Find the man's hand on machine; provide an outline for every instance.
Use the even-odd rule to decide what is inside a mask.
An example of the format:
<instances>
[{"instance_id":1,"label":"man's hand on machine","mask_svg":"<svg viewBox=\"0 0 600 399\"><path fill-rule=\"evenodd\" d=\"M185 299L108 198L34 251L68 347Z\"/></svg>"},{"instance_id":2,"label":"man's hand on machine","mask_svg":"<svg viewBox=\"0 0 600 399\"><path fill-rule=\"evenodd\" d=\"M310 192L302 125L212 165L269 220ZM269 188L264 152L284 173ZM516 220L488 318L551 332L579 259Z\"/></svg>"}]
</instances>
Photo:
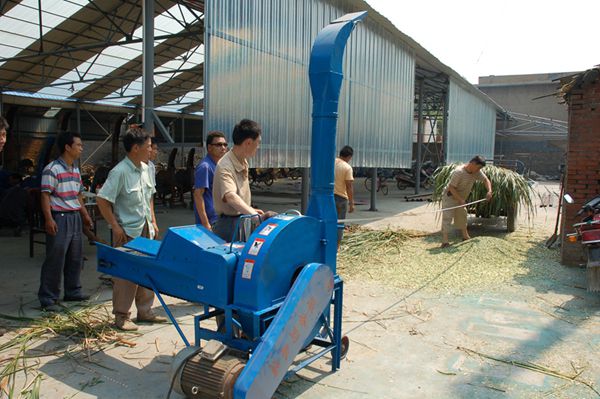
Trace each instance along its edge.
<instances>
[{"instance_id":1,"label":"man's hand on machine","mask_svg":"<svg viewBox=\"0 0 600 399\"><path fill-rule=\"evenodd\" d=\"M124 230L120 225L116 224L117 225L111 226L113 231L113 242L114 242L116 246L120 246L127 242L127 238L126 234Z\"/></svg>"}]
</instances>

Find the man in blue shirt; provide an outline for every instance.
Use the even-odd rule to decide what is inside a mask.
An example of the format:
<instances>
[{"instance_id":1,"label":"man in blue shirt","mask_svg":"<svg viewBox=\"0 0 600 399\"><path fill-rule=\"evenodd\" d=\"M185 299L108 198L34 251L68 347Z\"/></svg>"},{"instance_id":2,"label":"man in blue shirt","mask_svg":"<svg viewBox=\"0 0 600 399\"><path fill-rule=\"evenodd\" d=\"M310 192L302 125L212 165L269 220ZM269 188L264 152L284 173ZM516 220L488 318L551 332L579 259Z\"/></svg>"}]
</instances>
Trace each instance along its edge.
<instances>
[{"instance_id":1,"label":"man in blue shirt","mask_svg":"<svg viewBox=\"0 0 600 399\"><path fill-rule=\"evenodd\" d=\"M226 154L228 145L225 135L219 131L214 131L207 134L206 143L207 154L198 165L195 170L194 189L193 197L194 199L194 211L196 224L200 224L209 230L212 230L211 226L218 218L214 210L212 193L213 181L216 166L219 160Z\"/></svg>"}]
</instances>

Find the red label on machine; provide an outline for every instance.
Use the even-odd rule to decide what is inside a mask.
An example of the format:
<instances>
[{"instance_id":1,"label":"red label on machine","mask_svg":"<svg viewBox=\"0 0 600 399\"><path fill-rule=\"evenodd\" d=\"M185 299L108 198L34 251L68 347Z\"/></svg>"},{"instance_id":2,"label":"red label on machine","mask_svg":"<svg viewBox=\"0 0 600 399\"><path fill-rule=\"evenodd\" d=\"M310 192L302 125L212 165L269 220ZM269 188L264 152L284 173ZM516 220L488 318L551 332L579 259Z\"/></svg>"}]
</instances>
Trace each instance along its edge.
<instances>
[{"instance_id":1,"label":"red label on machine","mask_svg":"<svg viewBox=\"0 0 600 399\"><path fill-rule=\"evenodd\" d=\"M258 238L256 238L248 252L250 255L254 255L254 256L258 255L259 252L261 248L265 241L264 239Z\"/></svg>"},{"instance_id":2,"label":"red label on machine","mask_svg":"<svg viewBox=\"0 0 600 399\"><path fill-rule=\"evenodd\" d=\"M244 263L242 273L242 278L247 279L251 279L251 277L253 269L255 262L254 260L245 260Z\"/></svg>"},{"instance_id":3,"label":"red label on machine","mask_svg":"<svg viewBox=\"0 0 600 399\"><path fill-rule=\"evenodd\" d=\"M263 228L259 233L260 235L267 236L276 228L277 228L278 224L269 224Z\"/></svg>"}]
</instances>

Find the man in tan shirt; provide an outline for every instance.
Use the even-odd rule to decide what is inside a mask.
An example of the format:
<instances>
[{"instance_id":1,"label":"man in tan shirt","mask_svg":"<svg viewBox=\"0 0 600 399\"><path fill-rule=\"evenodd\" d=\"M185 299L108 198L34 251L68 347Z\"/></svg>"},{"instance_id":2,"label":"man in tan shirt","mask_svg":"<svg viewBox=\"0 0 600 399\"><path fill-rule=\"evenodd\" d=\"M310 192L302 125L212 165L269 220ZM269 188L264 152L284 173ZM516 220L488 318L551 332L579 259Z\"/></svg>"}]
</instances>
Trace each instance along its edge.
<instances>
[{"instance_id":1,"label":"man in tan shirt","mask_svg":"<svg viewBox=\"0 0 600 399\"><path fill-rule=\"evenodd\" d=\"M349 163L353 156L353 149L349 146L344 146L339 153L339 157L335 159L334 180L334 197L338 219L339 220L345 219L347 212L351 213L354 211L353 190L353 171ZM343 223L342 227L338 229L338 247L339 247L343 234Z\"/></svg>"},{"instance_id":2,"label":"man in tan shirt","mask_svg":"<svg viewBox=\"0 0 600 399\"><path fill-rule=\"evenodd\" d=\"M475 181L482 181L487 189L486 199L489 201L492 196L492 187L490 181L481 170L486 164L485 158L476 155L468 164L464 164L456 168L452 174L450 181L443 193L442 202L442 208L455 208L443 211L442 222L442 249L449 246L448 234L453 220L456 227L461 231L463 240L470 239L467 229L467 211L466 207L459 207L465 204Z\"/></svg>"},{"instance_id":3,"label":"man in tan shirt","mask_svg":"<svg viewBox=\"0 0 600 399\"><path fill-rule=\"evenodd\" d=\"M248 119L242 119L234 128L232 136L233 148L222 157L216 167L213 183L213 199L215 212L219 217L212 227L213 232L226 241L231 241L240 215L257 214L263 216L264 212L251 206L251 194L248 176L249 165L247 160L255 155L261 141L261 129L258 123ZM244 238L236 234L235 240L240 240Z\"/></svg>"}]
</instances>

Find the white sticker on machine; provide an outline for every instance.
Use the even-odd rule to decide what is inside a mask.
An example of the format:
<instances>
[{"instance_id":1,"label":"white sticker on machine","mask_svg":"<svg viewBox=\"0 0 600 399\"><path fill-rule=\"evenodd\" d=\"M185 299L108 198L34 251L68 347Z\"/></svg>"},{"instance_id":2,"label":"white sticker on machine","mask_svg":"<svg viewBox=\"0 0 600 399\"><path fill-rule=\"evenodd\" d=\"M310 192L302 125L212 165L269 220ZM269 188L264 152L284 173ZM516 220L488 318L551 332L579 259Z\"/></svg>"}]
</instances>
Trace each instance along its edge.
<instances>
[{"instance_id":1,"label":"white sticker on machine","mask_svg":"<svg viewBox=\"0 0 600 399\"><path fill-rule=\"evenodd\" d=\"M253 269L255 262L254 260L245 260L243 267L242 274L242 278L247 279L251 279L251 277Z\"/></svg>"},{"instance_id":2,"label":"white sticker on machine","mask_svg":"<svg viewBox=\"0 0 600 399\"><path fill-rule=\"evenodd\" d=\"M279 225L275 224L267 224L259 233L260 235L267 236Z\"/></svg>"},{"instance_id":3,"label":"white sticker on machine","mask_svg":"<svg viewBox=\"0 0 600 399\"><path fill-rule=\"evenodd\" d=\"M256 238L248 252L250 255L254 255L254 256L258 255L259 252L261 248L265 241L264 239L258 238Z\"/></svg>"}]
</instances>

